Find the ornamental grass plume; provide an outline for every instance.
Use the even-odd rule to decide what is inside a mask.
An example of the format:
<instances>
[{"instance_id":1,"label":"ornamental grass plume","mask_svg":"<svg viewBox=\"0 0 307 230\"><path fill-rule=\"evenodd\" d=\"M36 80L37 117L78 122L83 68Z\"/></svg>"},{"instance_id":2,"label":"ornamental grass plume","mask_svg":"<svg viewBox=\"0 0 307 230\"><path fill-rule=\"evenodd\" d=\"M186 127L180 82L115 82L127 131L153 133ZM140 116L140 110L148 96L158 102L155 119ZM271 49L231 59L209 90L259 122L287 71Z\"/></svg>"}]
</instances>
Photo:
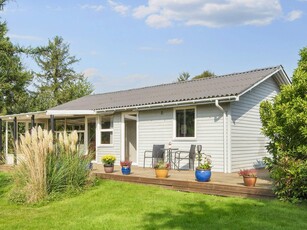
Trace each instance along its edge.
<instances>
[{"instance_id":1,"label":"ornamental grass plume","mask_svg":"<svg viewBox=\"0 0 307 230\"><path fill-rule=\"evenodd\" d=\"M72 132L69 136L65 131L63 134L59 133L59 138L54 145L53 133L51 131L43 130L40 127L31 129L31 133L27 132L25 135L21 135L19 144L16 144L18 154L20 157L18 161L18 165L14 176L15 186L16 187L11 195L11 200L23 203L35 203L47 197L49 194L66 191L78 191L84 187L89 177L89 168L88 166L91 160L91 156L79 154L77 146L78 135L76 131Z\"/></svg>"},{"instance_id":2,"label":"ornamental grass plume","mask_svg":"<svg viewBox=\"0 0 307 230\"><path fill-rule=\"evenodd\" d=\"M47 193L46 186L46 163L47 155L53 153L53 137L52 133L45 130L43 131L41 127L31 129L31 134L27 131L24 136L22 134L20 137L20 143L16 145L19 156L19 164L16 169L16 180L19 184L16 186L21 186L22 194L27 203L34 203L46 197Z\"/></svg>"}]
</instances>

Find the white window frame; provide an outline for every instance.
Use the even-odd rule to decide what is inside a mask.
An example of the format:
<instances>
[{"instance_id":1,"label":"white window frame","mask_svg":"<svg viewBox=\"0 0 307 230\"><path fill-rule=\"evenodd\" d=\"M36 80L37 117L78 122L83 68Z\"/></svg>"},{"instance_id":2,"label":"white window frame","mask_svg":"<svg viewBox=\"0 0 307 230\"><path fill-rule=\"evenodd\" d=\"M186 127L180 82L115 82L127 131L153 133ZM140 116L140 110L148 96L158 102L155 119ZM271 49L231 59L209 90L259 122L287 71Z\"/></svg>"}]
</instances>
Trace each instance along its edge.
<instances>
[{"instance_id":1,"label":"white window frame","mask_svg":"<svg viewBox=\"0 0 307 230\"><path fill-rule=\"evenodd\" d=\"M113 146L114 140L114 117L112 116L98 116L98 131L99 129L98 134L99 134L98 137L99 138L97 142L99 146ZM101 133L104 132L110 132L112 133L110 141L112 143L108 144L102 144L101 141ZM110 120L111 128L107 129L102 129L101 124L102 119L101 118L104 117L110 117Z\"/></svg>"},{"instance_id":2,"label":"white window frame","mask_svg":"<svg viewBox=\"0 0 307 230\"><path fill-rule=\"evenodd\" d=\"M197 108L196 106L192 106L190 107L182 107L174 108L173 113L173 139L176 140L196 140L197 136L197 129L196 131L197 123ZM190 109L194 109L194 136L192 137L177 137L177 127L176 112L179 110L187 110Z\"/></svg>"}]
</instances>

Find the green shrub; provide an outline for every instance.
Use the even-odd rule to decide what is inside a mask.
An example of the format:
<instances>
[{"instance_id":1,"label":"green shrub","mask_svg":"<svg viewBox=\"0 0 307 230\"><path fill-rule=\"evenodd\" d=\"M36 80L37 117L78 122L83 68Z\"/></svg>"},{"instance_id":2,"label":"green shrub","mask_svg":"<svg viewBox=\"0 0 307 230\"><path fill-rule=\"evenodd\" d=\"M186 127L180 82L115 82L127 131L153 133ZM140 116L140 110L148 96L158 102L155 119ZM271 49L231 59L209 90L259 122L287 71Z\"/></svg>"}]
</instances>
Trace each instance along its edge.
<instances>
[{"instance_id":1,"label":"green shrub","mask_svg":"<svg viewBox=\"0 0 307 230\"><path fill-rule=\"evenodd\" d=\"M261 104L260 113L263 126L263 133L270 138L268 149L273 158L266 158L265 161L270 172L271 176L274 180L274 190L276 194L280 199L294 201L307 199L307 92L307 46L300 51L301 57L298 67L294 73L292 85L288 85L283 87L279 95L274 98L273 102L266 101Z\"/></svg>"}]
</instances>

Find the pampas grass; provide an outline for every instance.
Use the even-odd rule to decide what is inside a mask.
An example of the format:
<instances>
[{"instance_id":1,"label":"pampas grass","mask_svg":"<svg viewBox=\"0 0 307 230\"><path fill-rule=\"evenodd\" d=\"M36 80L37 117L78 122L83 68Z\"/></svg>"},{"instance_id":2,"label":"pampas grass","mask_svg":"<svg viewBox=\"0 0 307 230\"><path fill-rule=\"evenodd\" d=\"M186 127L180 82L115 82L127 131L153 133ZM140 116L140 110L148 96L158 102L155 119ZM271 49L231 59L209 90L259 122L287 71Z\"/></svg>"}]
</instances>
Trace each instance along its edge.
<instances>
[{"instance_id":1,"label":"pampas grass","mask_svg":"<svg viewBox=\"0 0 307 230\"><path fill-rule=\"evenodd\" d=\"M50 194L64 191L74 189L80 190L86 183L89 173L87 166L90 162L90 157L78 155L77 144L78 136L76 130L70 134L64 133L59 135L59 139L54 141L52 131L42 130L41 127L31 129L31 134L27 131L25 135L20 135L20 141L17 147L18 154L23 155L19 160L20 164L17 166L15 176L15 187L14 196L19 198L23 197L24 202L29 203L35 203L45 198Z\"/></svg>"}]
</instances>

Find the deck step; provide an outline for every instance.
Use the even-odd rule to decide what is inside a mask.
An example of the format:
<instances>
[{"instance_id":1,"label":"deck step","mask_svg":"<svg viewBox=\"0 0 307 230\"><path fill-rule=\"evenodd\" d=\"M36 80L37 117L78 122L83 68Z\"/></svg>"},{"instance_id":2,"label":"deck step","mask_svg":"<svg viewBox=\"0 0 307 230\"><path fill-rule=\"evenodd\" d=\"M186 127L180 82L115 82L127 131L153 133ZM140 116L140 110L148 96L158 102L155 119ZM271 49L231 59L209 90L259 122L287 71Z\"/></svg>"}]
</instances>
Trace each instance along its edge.
<instances>
[{"instance_id":1,"label":"deck step","mask_svg":"<svg viewBox=\"0 0 307 230\"><path fill-rule=\"evenodd\" d=\"M274 195L271 189L266 188L248 187L233 185L219 183L209 182L185 181L176 180L169 178L163 179L143 177L130 175L122 175L99 172L94 173L98 178L135 183L157 185L162 186L166 188L175 190L179 191L190 192L194 192L213 195L226 196L233 196L253 198L274 198Z\"/></svg>"}]
</instances>

